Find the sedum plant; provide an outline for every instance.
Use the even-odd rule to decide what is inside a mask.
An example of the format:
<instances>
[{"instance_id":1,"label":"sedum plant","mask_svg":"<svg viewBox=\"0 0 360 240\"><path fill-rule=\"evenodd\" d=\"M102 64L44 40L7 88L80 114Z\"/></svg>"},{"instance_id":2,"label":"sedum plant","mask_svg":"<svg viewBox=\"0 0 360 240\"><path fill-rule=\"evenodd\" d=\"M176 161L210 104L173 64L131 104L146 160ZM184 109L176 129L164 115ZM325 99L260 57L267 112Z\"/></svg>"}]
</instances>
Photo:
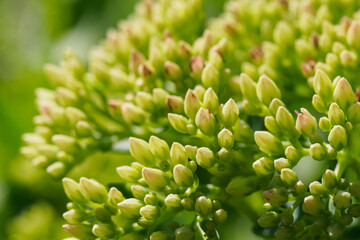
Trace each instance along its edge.
<instances>
[{"instance_id":1,"label":"sedum plant","mask_svg":"<svg viewBox=\"0 0 360 240\"><path fill-rule=\"evenodd\" d=\"M360 26L359 3L354 0L339 1L297 0L266 1L232 0L227 3L224 13L217 18L206 21L203 2L199 0L184 0L158 1L145 0L138 5L134 14L107 34L107 38L91 50L86 64L71 50L65 50L63 61L58 65L46 64L44 69L53 89L38 89L36 93L39 115L34 118L35 131L23 135L25 146L20 150L36 166L42 168L55 179L62 179L64 190L70 201L63 216L67 223L62 228L76 239L149 239L154 240L177 239L221 239L229 212L247 216L254 224L254 234L271 239L339 239L350 229L357 226L360 213L359 153L358 149L360 114L358 69ZM71 172L81 167L81 162L98 152L130 152L132 164L122 163L120 155L116 171L119 177L106 184L86 177L71 179ZM320 165L318 171L309 171Z\"/></svg>"}]
</instances>

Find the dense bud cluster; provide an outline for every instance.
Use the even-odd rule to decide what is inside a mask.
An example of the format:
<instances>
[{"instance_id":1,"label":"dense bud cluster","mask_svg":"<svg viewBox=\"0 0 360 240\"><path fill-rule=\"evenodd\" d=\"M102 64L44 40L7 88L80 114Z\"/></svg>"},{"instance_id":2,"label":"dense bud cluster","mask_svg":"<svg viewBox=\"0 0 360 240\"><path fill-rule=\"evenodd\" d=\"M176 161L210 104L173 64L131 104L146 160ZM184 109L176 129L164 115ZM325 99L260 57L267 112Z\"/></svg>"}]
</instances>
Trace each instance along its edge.
<instances>
[{"instance_id":1,"label":"dense bud cluster","mask_svg":"<svg viewBox=\"0 0 360 240\"><path fill-rule=\"evenodd\" d=\"M281 0L277 1L257 0L230 0L221 16L208 22L207 28L203 29L204 12L202 0L160 0L156 2L145 0L138 7L135 14L126 21L119 24L119 29L109 31L106 39L91 51L87 69L72 51L66 50L61 66L47 65L44 69L55 90L39 89L36 93L40 115L34 118L36 127L34 133L24 134L25 145L21 151L34 165L45 169L53 178L63 178L64 191L70 200L63 216L67 222L64 229L77 239L220 239L219 226L226 221L229 210L244 209L240 205L247 204L243 213L266 231L258 230L257 234L265 236L271 235L278 239L340 239L347 226L360 216L359 150L358 150L360 114L358 68L360 25L359 3L355 1ZM133 159L132 164L119 166L116 170L120 178L106 187L94 179L81 178L78 182L64 176L82 160L98 151L117 151L116 146L122 139L129 139L129 151ZM318 173L304 174L301 168L311 168L320 161L325 168ZM249 196L257 201L249 202Z\"/></svg>"}]
</instances>

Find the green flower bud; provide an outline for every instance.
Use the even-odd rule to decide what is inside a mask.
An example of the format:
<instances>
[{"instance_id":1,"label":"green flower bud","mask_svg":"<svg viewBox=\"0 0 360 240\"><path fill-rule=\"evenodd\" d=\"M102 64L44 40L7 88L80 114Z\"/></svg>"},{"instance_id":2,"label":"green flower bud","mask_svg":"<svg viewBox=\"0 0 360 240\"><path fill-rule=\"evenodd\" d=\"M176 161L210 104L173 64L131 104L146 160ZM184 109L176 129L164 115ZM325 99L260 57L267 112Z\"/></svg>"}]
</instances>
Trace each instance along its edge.
<instances>
[{"instance_id":1,"label":"green flower bud","mask_svg":"<svg viewBox=\"0 0 360 240\"><path fill-rule=\"evenodd\" d=\"M217 224L220 224L225 223L225 222L227 218L227 211L226 211L222 209L218 209L214 214L214 219Z\"/></svg>"},{"instance_id":2,"label":"green flower bud","mask_svg":"<svg viewBox=\"0 0 360 240\"><path fill-rule=\"evenodd\" d=\"M317 132L317 123L315 117L312 116L305 108L301 108L301 113L298 113L297 111L296 129L302 134L307 137L309 137Z\"/></svg>"},{"instance_id":3,"label":"green flower bud","mask_svg":"<svg viewBox=\"0 0 360 240\"><path fill-rule=\"evenodd\" d=\"M149 112L153 112L155 107L153 100L153 98L151 94L144 92L141 91L136 93L135 101L137 106L138 106L145 111Z\"/></svg>"},{"instance_id":4,"label":"green flower bud","mask_svg":"<svg viewBox=\"0 0 360 240\"><path fill-rule=\"evenodd\" d=\"M116 234L112 226L113 225L107 224L95 224L92 229L93 234L100 238L104 239L109 238L111 238L115 237L115 233Z\"/></svg>"},{"instance_id":5,"label":"green flower bud","mask_svg":"<svg viewBox=\"0 0 360 240\"><path fill-rule=\"evenodd\" d=\"M223 124L229 127L233 126L236 122L238 118L239 113L239 109L237 105L234 100L230 98L225 104L222 109Z\"/></svg>"},{"instance_id":6,"label":"green flower bud","mask_svg":"<svg viewBox=\"0 0 360 240\"><path fill-rule=\"evenodd\" d=\"M144 178L149 187L155 190L163 190L164 187L168 184L168 180L164 172L160 170L152 168L148 168L144 167L142 171L142 175Z\"/></svg>"},{"instance_id":7,"label":"green flower bud","mask_svg":"<svg viewBox=\"0 0 360 240\"><path fill-rule=\"evenodd\" d=\"M294 235L295 235L294 231L290 228L286 227L282 227L278 229L275 233L276 234L274 234L277 239L285 240L286 239L293 239Z\"/></svg>"},{"instance_id":8,"label":"green flower bud","mask_svg":"<svg viewBox=\"0 0 360 240\"><path fill-rule=\"evenodd\" d=\"M279 89L276 85L270 78L265 75L262 75L259 80L256 86L256 91L257 95L262 102L266 105L269 106L269 105L274 98L276 98L280 99L281 97L281 93Z\"/></svg>"},{"instance_id":9,"label":"green flower bud","mask_svg":"<svg viewBox=\"0 0 360 240\"><path fill-rule=\"evenodd\" d=\"M347 113L347 119L354 125L360 123L360 102L356 102L348 108Z\"/></svg>"},{"instance_id":10,"label":"green flower bud","mask_svg":"<svg viewBox=\"0 0 360 240\"><path fill-rule=\"evenodd\" d=\"M77 122L81 120L86 120L87 118L86 114L80 110L76 108L72 107L67 107L65 110L65 114L67 118L73 127Z\"/></svg>"},{"instance_id":11,"label":"green flower bud","mask_svg":"<svg viewBox=\"0 0 360 240\"><path fill-rule=\"evenodd\" d=\"M252 166L257 176L262 177L262 176L266 176L270 175L274 173L274 165L272 160L268 158L264 157L262 157L254 162Z\"/></svg>"},{"instance_id":12,"label":"green flower bud","mask_svg":"<svg viewBox=\"0 0 360 240\"><path fill-rule=\"evenodd\" d=\"M265 126L268 130L269 131L273 134L276 135L281 135L281 131L280 127L273 116L266 116L264 120L264 124Z\"/></svg>"},{"instance_id":13,"label":"green flower bud","mask_svg":"<svg viewBox=\"0 0 360 240\"><path fill-rule=\"evenodd\" d=\"M196 96L200 99L203 99L204 97L205 92L205 88L203 86L199 85L195 86L195 87L193 91Z\"/></svg>"},{"instance_id":14,"label":"green flower bud","mask_svg":"<svg viewBox=\"0 0 360 240\"><path fill-rule=\"evenodd\" d=\"M220 146L227 149L231 149L233 147L234 143L234 138L232 132L225 128L223 130L219 132L218 137L218 142Z\"/></svg>"},{"instance_id":15,"label":"green flower bud","mask_svg":"<svg viewBox=\"0 0 360 240\"><path fill-rule=\"evenodd\" d=\"M182 71L180 67L175 63L170 61L166 61L164 64L164 68L166 76L171 80L175 81L176 80L181 78L182 76Z\"/></svg>"},{"instance_id":16,"label":"green flower bud","mask_svg":"<svg viewBox=\"0 0 360 240\"><path fill-rule=\"evenodd\" d=\"M144 200L145 204L150 205L155 205L153 206L157 205L158 201L158 197L157 196L154 192L149 192L151 193L146 194L144 198Z\"/></svg>"},{"instance_id":17,"label":"green flower bud","mask_svg":"<svg viewBox=\"0 0 360 240\"><path fill-rule=\"evenodd\" d=\"M281 171L280 175L282 182L286 184L287 186L291 187L295 185L298 180L298 177L296 173L290 169L288 168L283 168Z\"/></svg>"},{"instance_id":18,"label":"green flower bud","mask_svg":"<svg viewBox=\"0 0 360 240\"><path fill-rule=\"evenodd\" d=\"M190 211L194 211L195 207L195 203L193 199L189 198L184 198L181 200L181 204L185 210Z\"/></svg>"},{"instance_id":19,"label":"green flower bud","mask_svg":"<svg viewBox=\"0 0 360 240\"><path fill-rule=\"evenodd\" d=\"M164 89L158 88L154 88L153 91L153 99L157 106L162 107L166 105L166 99L168 95L168 94Z\"/></svg>"},{"instance_id":20,"label":"green flower bud","mask_svg":"<svg viewBox=\"0 0 360 240\"><path fill-rule=\"evenodd\" d=\"M260 150L267 154L272 155L278 155L282 153L283 151L283 146L281 141L277 138L268 132L264 131L256 131L254 136L256 144L259 146Z\"/></svg>"},{"instance_id":21,"label":"green flower bud","mask_svg":"<svg viewBox=\"0 0 360 240\"><path fill-rule=\"evenodd\" d=\"M202 196L196 199L195 208L196 212L202 216L206 216L213 212L213 206L211 200L205 197L206 196Z\"/></svg>"},{"instance_id":22,"label":"green flower bud","mask_svg":"<svg viewBox=\"0 0 360 240\"><path fill-rule=\"evenodd\" d=\"M267 212L263 213L257 221L260 227L267 228L271 228L275 227L279 224L280 220L278 213L277 213L273 211L269 211L271 212Z\"/></svg>"},{"instance_id":23,"label":"green flower bud","mask_svg":"<svg viewBox=\"0 0 360 240\"><path fill-rule=\"evenodd\" d=\"M82 212L78 210L74 209L70 209L70 210L66 212L63 214L63 218L69 223L74 224L81 223L86 217L86 215Z\"/></svg>"},{"instance_id":24,"label":"green flower bud","mask_svg":"<svg viewBox=\"0 0 360 240\"><path fill-rule=\"evenodd\" d=\"M191 76L192 76L196 79L200 79L201 75L202 72L205 66L204 60L199 56L195 56L190 59L190 66Z\"/></svg>"},{"instance_id":25,"label":"green flower bud","mask_svg":"<svg viewBox=\"0 0 360 240\"><path fill-rule=\"evenodd\" d=\"M331 129L331 124L330 120L326 117L321 117L319 121L319 126L321 130L325 132L329 132Z\"/></svg>"},{"instance_id":26,"label":"green flower bud","mask_svg":"<svg viewBox=\"0 0 360 240\"><path fill-rule=\"evenodd\" d=\"M274 189L267 190L263 192L263 196L266 202L267 202L274 206L279 207L287 203L288 199L288 194L285 190L278 188L272 188Z\"/></svg>"},{"instance_id":27,"label":"green flower bud","mask_svg":"<svg viewBox=\"0 0 360 240\"><path fill-rule=\"evenodd\" d=\"M318 69L313 80L313 85L315 93L321 97L324 101L328 101L331 100L333 90L332 89L332 84L330 79L326 73L322 70Z\"/></svg>"},{"instance_id":28,"label":"green flower bud","mask_svg":"<svg viewBox=\"0 0 360 240\"><path fill-rule=\"evenodd\" d=\"M155 206L150 205L146 205L140 209L140 214L147 219L152 220L157 218L160 217L161 213L159 208Z\"/></svg>"},{"instance_id":29,"label":"green flower bud","mask_svg":"<svg viewBox=\"0 0 360 240\"><path fill-rule=\"evenodd\" d=\"M76 124L76 133L78 137L91 137L92 135L92 128L90 124L86 121L78 121Z\"/></svg>"},{"instance_id":30,"label":"green flower bud","mask_svg":"<svg viewBox=\"0 0 360 240\"><path fill-rule=\"evenodd\" d=\"M209 136L212 136L214 133L216 126L216 121L214 116L208 109L200 108L196 115L195 122L196 124L203 133Z\"/></svg>"},{"instance_id":31,"label":"green flower bud","mask_svg":"<svg viewBox=\"0 0 360 240\"><path fill-rule=\"evenodd\" d=\"M155 231L157 232L153 232L150 237L150 240L171 240L171 235L168 233L164 231Z\"/></svg>"},{"instance_id":32,"label":"green flower bud","mask_svg":"<svg viewBox=\"0 0 360 240\"><path fill-rule=\"evenodd\" d=\"M149 228L153 226L154 226L155 220L146 219L145 217L141 217L137 220L137 224L142 227L145 228Z\"/></svg>"},{"instance_id":33,"label":"green flower bud","mask_svg":"<svg viewBox=\"0 0 360 240\"><path fill-rule=\"evenodd\" d=\"M150 150L149 144L145 141L141 139L132 137L130 137L129 140L130 148L130 152L133 158L138 162L144 165L151 165L153 162L153 156Z\"/></svg>"},{"instance_id":34,"label":"green flower bud","mask_svg":"<svg viewBox=\"0 0 360 240\"><path fill-rule=\"evenodd\" d=\"M351 203L351 194L348 192L343 191L339 190L340 191L337 191L334 197L334 205L337 209L342 210L343 210L350 207Z\"/></svg>"},{"instance_id":35,"label":"green flower bud","mask_svg":"<svg viewBox=\"0 0 360 240\"><path fill-rule=\"evenodd\" d=\"M186 153L186 149L180 144L176 142L174 142L171 147L170 154L171 158L171 162L172 166L174 166L178 164L182 164L182 165L186 166L188 162L188 158Z\"/></svg>"},{"instance_id":36,"label":"green flower bud","mask_svg":"<svg viewBox=\"0 0 360 240\"><path fill-rule=\"evenodd\" d=\"M203 102L204 106L210 110L210 112L214 113L215 114L217 113L219 106L219 102L218 97L214 90L212 88L208 88L205 93L204 96Z\"/></svg>"},{"instance_id":37,"label":"green flower bud","mask_svg":"<svg viewBox=\"0 0 360 240\"><path fill-rule=\"evenodd\" d=\"M284 21L280 21L276 26L273 33L274 42L281 46L285 46L284 47L292 45L294 41L294 33L292 28L288 23Z\"/></svg>"},{"instance_id":38,"label":"green flower bud","mask_svg":"<svg viewBox=\"0 0 360 240\"><path fill-rule=\"evenodd\" d=\"M238 176L239 177L234 177L229 183L226 188L226 192L233 196L240 197L244 197L252 193L256 190L257 190L257 184L256 178L254 178Z\"/></svg>"},{"instance_id":39,"label":"green flower bud","mask_svg":"<svg viewBox=\"0 0 360 240\"><path fill-rule=\"evenodd\" d=\"M252 129L246 121L240 120L241 121L237 121L235 125L233 127L233 132L235 141L246 141L253 142L254 137L254 133Z\"/></svg>"},{"instance_id":40,"label":"green flower bud","mask_svg":"<svg viewBox=\"0 0 360 240\"><path fill-rule=\"evenodd\" d=\"M284 226L288 226L292 225L293 221L294 221L293 212L291 211L284 211L280 216L281 225Z\"/></svg>"},{"instance_id":41,"label":"green flower bud","mask_svg":"<svg viewBox=\"0 0 360 240\"><path fill-rule=\"evenodd\" d=\"M285 155L288 160L294 163L296 163L300 160L301 156L300 152L293 146L289 145L291 146L288 146L285 150Z\"/></svg>"},{"instance_id":42,"label":"green flower bud","mask_svg":"<svg viewBox=\"0 0 360 240\"><path fill-rule=\"evenodd\" d=\"M349 186L349 191L351 194L353 196L358 199L360 199L360 182L358 181L354 181L356 182L351 182Z\"/></svg>"},{"instance_id":43,"label":"green flower bud","mask_svg":"<svg viewBox=\"0 0 360 240\"><path fill-rule=\"evenodd\" d=\"M311 215L318 216L322 214L325 208L325 206L321 200L318 197L310 195L305 198L302 206L302 210L306 213L310 214Z\"/></svg>"},{"instance_id":44,"label":"green flower bud","mask_svg":"<svg viewBox=\"0 0 360 240\"><path fill-rule=\"evenodd\" d=\"M341 177L339 181L338 179L337 188L340 189L344 190L347 189L349 187L349 183L347 179L342 178Z\"/></svg>"},{"instance_id":45,"label":"green flower bud","mask_svg":"<svg viewBox=\"0 0 360 240\"><path fill-rule=\"evenodd\" d=\"M189 89L186 94L184 104L184 110L186 115L191 119L195 119L195 117L197 113L201 106L201 103L199 99L194 93L193 91Z\"/></svg>"},{"instance_id":46,"label":"green flower bud","mask_svg":"<svg viewBox=\"0 0 360 240\"><path fill-rule=\"evenodd\" d=\"M192 171L188 168L180 164L178 164L174 167L173 172L175 182L176 182L179 186L188 187L192 186L194 182L194 177Z\"/></svg>"},{"instance_id":47,"label":"green flower bud","mask_svg":"<svg viewBox=\"0 0 360 240\"><path fill-rule=\"evenodd\" d=\"M81 177L80 180L80 188L81 192L87 199L96 203L104 203L107 201L107 197L108 193L105 187L101 184L94 180Z\"/></svg>"},{"instance_id":48,"label":"green flower bud","mask_svg":"<svg viewBox=\"0 0 360 240\"><path fill-rule=\"evenodd\" d=\"M346 38L348 44L353 47L358 48L360 47L360 42L359 44L358 40L360 36L360 26L358 22L359 21L353 20L355 21L352 21L350 26L347 31Z\"/></svg>"},{"instance_id":49,"label":"green flower bud","mask_svg":"<svg viewBox=\"0 0 360 240\"><path fill-rule=\"evenodd\" d=\"M275 169L278 173L281 173L282 169L287 168L291 168L291 165L289 161L288 160L288 159L283 158L279 158L274 161L274 165Z\"/></svg>"},{"instance_id":50,"label":"green flower bud","mask_svg":"<svg viewBox=\"0 0 360 240\"><path fill-rule=\"evenodd\" d=\"M121 166L116 169L118 174L119 174L121 178L128 182L137 182L141 177L141 173L136 169L132 167L128 166Z\"/></svg>"},{"instance_id":51,"label":"green flower bud","mask_svg":"<svg viewBox=\"0 0 360 240\"><path fill-rule=\"evenodd\" d=\"M316 110L320 113L326 113L327 109L326 103L324 101L321 97L315 94L314 93L312 100L312 104Z\"/></svg>"},{"instance_id":52,"label":"green flower bud","mask_svg":"<svg viewBox=\"0 0 360 240\"><path fill-rule=\"evenodd\" d=\"M108 201L113 205L117 206L117 204L121 202L125 199L123 195L117 188L113 187L109 190L108 197Z\"/></svg>"},{"instance_id":53,"label":"green flower bud","mask_svg":"<svg viewBox=\"0 0 360 240\"><path fill-rule=\"evenodd\" d=\"M294 135L294 128L295 122L293 117L289 111L285 108L281 106L280 106L277 111L276 116L276 120L278 124L281 128L285 130L285 133L289 134L290 136Z\"/></svg>"},{"instance_id":54,"label":"green flower bud","mask_svg":"<svg viewBox=\"0 0 360 240\"><path fill-rule=\"evenodd\" d=\"M46 168L46 172L52 177L55 179L59 179L65 175L66 171L66 165L65 167L64 163L58 161L53 163Z\"/></svg>"},{"instance_id":55,"label":"green flower bud","mask_svg":"<svg viewBox=\"0 0 360 240\"><path fill-rule=\"evenodd\" d=\"M319 143L315 143L310 146L310 156L315 160L316 160L320 161L325 159L327 154L327 152L325 148L320 144Z\"/></svg>"},{"instance_id":56,"label":"green flower bud","mask_svg":"<svg viewBox=\"0 0 360 240\"><path fill-rule=\"evenodd\" d=\"M79 184L73 180L69 178L63 178L63 180L62 180L65 193L69 199L75 202L85 202L86 200L82 193L81 192Z\"/></svg>"},{"instance_id":57,"label":"green flower bud","mask_svg":"<svg viewBox=\"0 0 360 240\"><path fill-rule=\"evenodd\" d=\"M328 137L328 140L331 146L338 151L339 151L347 145L347 136L345 128L341 127L343 126L335 125L331 130Z\"/></svg>"},{"instance_id":58,"label":"green flower bud","mask_svg":"<svg viewBox=\"0 0 360 240\"><path fill-rule=\"evenodd\" d=\"M144 187L140 185L132 185L131 187L131 191L133 196L138 199L143 199L148 192L148 190Z\"/></svg>"},{"instance_id":59,"label":"green flower bud","mask_svg":"<svg viewBox=\"0 0 360 240\"><path fill-rule=\"evenodd\" d=\"M343 50L340 54L340 58L341 64L345 67L355 67L357 64L358 58L356 54L354 52L346 50Z\"/></svg>"},{"instance_id":60,"label":"green flower bud","mask_svg":"<svg viewBox=\"0 0 360 240\"><path fill-rule=\"evenodd\" d=\"M180 195L174 194L169 194L165 199L165 203L167 207L174 208L179 208L181 205L181 200L179 196Z\"/></svg>"},{"instance_id":61,"label":"green flower bud","mask_svg":"<svg viewBox=\"0 0 360 240\"><path fill-rule=\"evenodd\" d=\"M181 227L176 229L175 234L175 240L194 240L195 238L195 233L193 229L189 226L183 226Z\"/></svg>"},{"instance_id":62,"label":"green flower bud","mask_svg":"<svg viewBox=\"0 0 360 240\"><path fill-rule=\"evenodd\" d=\"M185 148L187 157L192 160L196 160L196 155L198 147L189 145L186 145Z\"/></svg>"},{"instance_id":63,"label":"green flower bud","mask_svg":"<svg viewBox=\"0 0 360 240\"><path fill-rule=\"evenodd\" d=\"M360 204L356 203L358 204L353 204L349 207L348 212L352 217L359 218L360 216Z\"/></svg>"},{"instance_id":64,"label":"green flower bud","mask_svg":"<svg viewBox=\"0 0 360 240\"><path fill-rule=\"evenodd\" d=\"M211 150L205 147L200 147L202 148L198 148L196 156L196 161L198 165L206 169L209 168L211 168L216 162L215 156Z\"/></svg>"},{"instance_id":65,"label":"green flower bud","mask_svg":"<svg viewBox=\"0 0 360 240\"><path fill-rule=\"evenodd\" d=\"M240 81L241 92L243 96L247 99L252 103L257 104L255 103L259 103L259 100L257 96L256 89L256 83L245 73L241 73L239 81Z\"/></svg>"},{"instance_id":66,"label":"green flower bud","mask_svg":"<svg viewBox=\"0 0 360 240\"><path fill-rule=\"evenodd\" d=\"M62 150L66 152L72 153L76 153L79 149L76 139L70 136L59 134L52 136L52 142Z\"/></svg>"},{"instance_id":67,"label":"green flower bud","mask_svg":"<svg viewBox=\"0 0 360 240\"><path fill-rule=\"evenodd\" d=\"M327 191L327 190L321 183L317 181L313 181L309 186L309 188L310 192L314 195L321 195L326 193Z\"/></svg>"},{"instance_id":68,"label":"green flower bud","mask_svg":"<svg viewBox=\"0 0 360 240\"><path fill-rule=\"evenodd\" d=\"M90 226L86 225L78 224L73 225L65 224L64 226L63 224L63 229L68 233L76 238L81 239L87 239L91 240L92 239L96 239L96 236L94 236L91 230Z\"/></svg>"},{"instance_id":69,"label":"green flower bud","mask_svg":"<svg viewBox=\"0 0 360 240\"><path fill-rule=\"evenodd\" d=\"M328 114L329 119L332 125L343 125L345 121L345 117L344 113L336 103L332 103L330 106Z\"/></svg>"},{"instance_id":70,"label":"green flower bud","mask_svg":"<svg viewBox=\"0 0 360 240\"><path fill-rule=\"evenodd\" d=\"M273 100L272 98L271 104L270 102L269 108L271 115L276 116L277 111L280 106L285 107L285 104L280 100L276 98L274 98Z\"/></svg>"},{"instance_id":71,"label":"green flower bud","mask_svg":"<svg viewBox=\"0 0 360 240\"><path fill-rule=\"evenodd\" d=\"M202 72L201 79L203 85L207 88L211 88L215 89L216 92L219 86L219 74L220 76L218 69L216 69L211 63L207 64L206 65Z\"/></svg>"},{"instance_id":72,"label":"green flower bud","mask_svg":"<svg viewBox=\"0 0 360 240\"><path fill-rule=\"evenodd\" d=\"M144 205L142 202L137 199L133 198L129 198L119 203L118 206L121 212L121 216L122 215L129 218L135 218L140 217L140 210Z\"/></svg>"},{"instance_id":73,"label":"green flower bud","mask_svg":"<svg viewBox=\"0 0 360 240\"><path fill-rule=\"evenodd\" d=\"M111 215L109 211L103 208L96 208L94 212L95 212L95 216L97 220L101 222L106 223L111 221Z\"/></svg>"},{"instance_id":74,"label":"green flower bud","mask_svg":"<svg viewBox=\"0 0 360 240\"><path fill-rule=\"evenodd\" d=\"M184 101L182 97L172 95L168 95L165 101L167 106L170 111L177 113L183 113L184 107Z\"/></svg>"},{"instance_id":75,"label":"green flower bud","mask_svg":"<svg viewBox=\"0 0 360 240\"><path fill-rule=\"evenodd\" d=\"M149 142L149 148L151 152L154 156L158 158L167 160L170 154L169 146L168 145L165 141L160 139L160 138L153 136L151 136Z\"/></svg>"},{"instance_id":76,"label":"green flower bud","mask_svg":"<svg viewBox=\"0 0 360 240\"><path fill-rule=\"evenodd\" d=\"M121 105L121 111L124 121L129 124L140 124L144 122L145 118L145 112L140 108L131 103L128 103L128 102Z\"/></svg>"},{"instance_id":77,"label":"green flower bud","mask_svg":"<svg viewBox=\"0 0 360 240\"><path fill-rule=\"evenodd\" d=\"M333 189L336 185L337 181L336 177L335 172L329 169L328 168L322 176L322 184L325 188L329 190Z\"/></svg>"},{"instance_id":78,"label":"green flower bud","mask_svg":"<svg viewBox=\"0 0 360 240\"><path fill-rule=\"evenodd\" d=\"M303 182L302 181L298 181L294 187L295 194L298 196L304 194L306 192L307 188Z\"/></svg>"},{"instance_id":79,"label":"green flower bud","mask_svg":"<svg viewBox=\"0 0 360 240\"><path fill-rule=\"evenodd\" d=\"M350 84L349 83L345 78L341 78L338 82L334 90L333 97L334 99L339 105L343 110L347 110L349 106L351 106L355 101L355 95Z\"/></svg>"}]
</instances>

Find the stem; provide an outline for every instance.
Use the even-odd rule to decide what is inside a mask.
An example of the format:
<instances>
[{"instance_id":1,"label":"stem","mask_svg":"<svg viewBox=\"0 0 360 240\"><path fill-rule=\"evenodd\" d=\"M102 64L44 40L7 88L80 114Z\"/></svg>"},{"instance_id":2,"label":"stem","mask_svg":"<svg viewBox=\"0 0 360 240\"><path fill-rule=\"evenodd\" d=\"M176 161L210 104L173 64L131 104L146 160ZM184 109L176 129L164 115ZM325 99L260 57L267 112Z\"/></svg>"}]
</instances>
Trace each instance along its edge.
<instances>
[{"instance_id":1,"label":"stem","mask_svg":"<svg viewBox=\"0 0 360 240\"><path fill-rule=\"evenodd\" d=\"M337 180L339 180L342 176L344 172L349 164L350 159L348 159L349 155L345 152L347 150L343 150L343 152L340 152L338 155L336 168L335 166L335 172Z\"/></svg>"},{"instance_id":2,"label":"stem","mask_svg":"<svg viewBox=\"0 0 360 240\"><path fill-rule=\"evenodd\" d=\"M261 191L258 191L247 197L243 198L232 197L227 200L227 203L233 207L238 211L245 214L251 221L256 223L259 217L262 210L262 206L263 202L261 195Z\"/></svg>"}]
</instances>

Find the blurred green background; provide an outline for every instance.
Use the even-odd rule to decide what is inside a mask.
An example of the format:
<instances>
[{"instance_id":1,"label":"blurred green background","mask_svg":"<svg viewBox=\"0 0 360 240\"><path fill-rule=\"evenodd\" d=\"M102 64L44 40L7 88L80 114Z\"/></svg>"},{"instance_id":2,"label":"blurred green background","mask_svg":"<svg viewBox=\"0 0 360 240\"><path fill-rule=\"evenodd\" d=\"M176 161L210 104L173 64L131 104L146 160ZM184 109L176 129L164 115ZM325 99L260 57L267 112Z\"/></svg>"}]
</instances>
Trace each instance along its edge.
<instances>
[{"instance_id":1,"label":"blurred green background","mask_svg":"<svg viewBox=\"0 0 360 240\"><path fill-rule=\"evenodd\" d=\"M0 7L0 239L37 240L59 239L67 237L60 226L63 222L61 215L64 210L67 201L60 182L56 182L41 171L35 169L19 155L19 148L21 144L21 134L33 130L32 118L36 113L34 101L34 89L38 87L46 87L47 83L42 73L42 67L46 62L56 63L60 61L63 49L69 46L85 60L87 56L87 51L104 37L108 28L115 27L118 21L125 18L132 12L137 1L133 0L0 0ZM222 11L225 0L206 0L206 11L208 17L216 16Z\"/></svg>"}]
</instances>

